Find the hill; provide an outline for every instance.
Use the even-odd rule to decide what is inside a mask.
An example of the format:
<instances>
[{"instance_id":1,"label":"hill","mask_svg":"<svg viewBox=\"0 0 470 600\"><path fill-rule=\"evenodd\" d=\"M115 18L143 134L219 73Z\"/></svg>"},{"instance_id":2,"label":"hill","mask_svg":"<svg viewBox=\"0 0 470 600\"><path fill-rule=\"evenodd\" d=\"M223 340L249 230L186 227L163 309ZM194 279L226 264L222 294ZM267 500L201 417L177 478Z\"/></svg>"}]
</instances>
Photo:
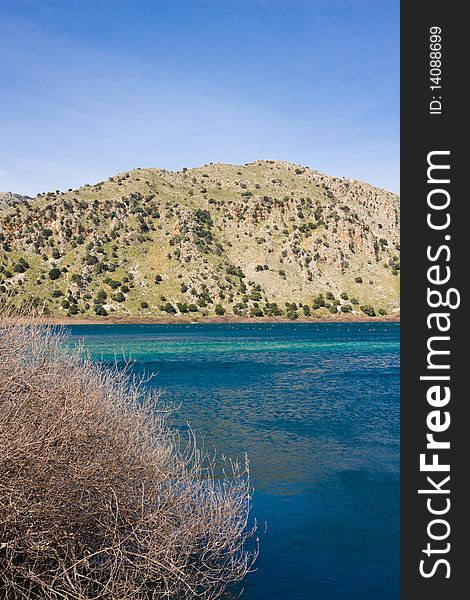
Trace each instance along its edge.
<instances>
[{"instance_id":1,"label":"hill","mask_svg":"<svg viewBox=\"0 0 470 600\"><path fill-rule=\"evenodd\" d=\"M175 172L159 169L137 169L76 190L50 192L19 200L0 203L0 293L17 305L29 302L56 316L163 316L187 315L195 318L221 314L250 317L285 315L290 318L336 314L376 316L382 314L397 315L399 310L399 196L359 181L328 176L311 169L285 162L264 160L244 165L213 164Z\"/></svg>"},{"instance_id":2,"label":"hill","mask_svg":"<svg viewBox=\"0 0 470 600\"><path fill-rule=\"evenodd\" d=\"M31 200L31 198L27 196L24 196L10 192L0 192L0 210L20 203L26 202Z\"/></svg>"}]
</instances>

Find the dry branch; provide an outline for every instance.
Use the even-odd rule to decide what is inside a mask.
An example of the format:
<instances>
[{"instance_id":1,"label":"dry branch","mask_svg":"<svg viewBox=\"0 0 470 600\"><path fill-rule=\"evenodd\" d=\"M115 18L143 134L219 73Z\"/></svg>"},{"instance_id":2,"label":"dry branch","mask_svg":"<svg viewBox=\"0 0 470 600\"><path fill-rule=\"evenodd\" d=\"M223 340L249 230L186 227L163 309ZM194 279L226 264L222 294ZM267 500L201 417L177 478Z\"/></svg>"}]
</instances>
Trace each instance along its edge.
<instances>
[{"instance_id":1,"label":"dry branch","mask_svg":"<svg viewBox=\"0 0 470 600\"><path fill-rule=\"evenodd\" d=\"M201 452L191 431L186 442L166 424L167 414L156 397L117 368L105 369L77 352L65 351L62 335L49 326L10 316L0 320L0 596L6 600L129 600L202 598L206 600L220 598L229 585L244 578L254 562L256 551L247 551L246 543L253 531L248 528L251 494L247 469L228 462L228 473L215 478L216 464Z\"/></svg>"}]
</instances>

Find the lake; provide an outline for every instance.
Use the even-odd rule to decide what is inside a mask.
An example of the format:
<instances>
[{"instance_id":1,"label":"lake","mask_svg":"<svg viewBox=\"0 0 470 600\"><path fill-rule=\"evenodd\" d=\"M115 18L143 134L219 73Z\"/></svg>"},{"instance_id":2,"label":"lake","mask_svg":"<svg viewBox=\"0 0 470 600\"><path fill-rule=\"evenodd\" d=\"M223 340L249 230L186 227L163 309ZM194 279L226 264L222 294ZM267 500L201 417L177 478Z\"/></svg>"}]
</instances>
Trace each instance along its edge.
<instances>
[{"instance_id":1,"label":"lake","mask_svg":"<svg viewBox=\"0 0 470 600\"><path fill-rule=\"evenodd\" d=\"M248 600L384 600L399 599L399 323L329 323L126 325L79 325L67 327L74 341L82 337L93 356L108 361L125 354L133 360L132 370L138 374L156 374L147 384L161 389L163 400L178 407L173 416L176 427L188 422L204 435L207 447L215 446L224 455L241 456L248 452L255 491L252 512L259 524L260 552L256 572L245 578L243 599Z\"/></svg>"}]
</instances>

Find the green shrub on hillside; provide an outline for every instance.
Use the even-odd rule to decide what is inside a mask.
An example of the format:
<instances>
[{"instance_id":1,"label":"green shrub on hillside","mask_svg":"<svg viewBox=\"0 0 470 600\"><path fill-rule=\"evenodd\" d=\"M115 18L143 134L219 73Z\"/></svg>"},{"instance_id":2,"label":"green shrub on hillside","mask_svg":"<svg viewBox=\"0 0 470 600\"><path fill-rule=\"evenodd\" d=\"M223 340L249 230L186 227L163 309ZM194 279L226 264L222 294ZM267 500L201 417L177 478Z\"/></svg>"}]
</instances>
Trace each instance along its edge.
<instances>
[{"instance_id":1,"label":"green shrub on hillside","mask_svg":"<svg viewBox=\"0 0 470 600\"><path fill-rule=\"evenodd\" d=\"M325 307L325 300L323 294L319 293L313 300L312 305L313 310L316 310L320 308Z\"/></svg>"},{"instance_id":2,"label":"green shrub on hillside","mask_svg":"<svg viewBox=\"0 0 470 600\"><path fill-rule=\"evenodd\" d=\"M107 294L103 289L99 289L97 293L96 294L96 298L95 296L96 303L101 304L105 302L107 298Z\"/></svg>"},{"instance_id":3,"label":"green shrub on hillside","mask_svg":"<svg viewBox=\"0 0 470 600\"><path fill-rule=\"evenodd\" d=\"M281 316L283 315L283 311L278 307L277 303L265 303L264 308L264 314L269 317L272 316Z\"/></svg>"},{"instance_id":4,"label":"green shrub on hillside","mask_svg":"<svg viewBox=\"0 0 470 600\"><path fill-rule=\"evenodd\" d=\"M52 280L57 280L61 275L61 271L59 268L55 267L49 271L49 278Z\"/></svg>"},{"instance_id":5,"label":"green shrub on hillside","mask_svg":"<svg viewBox=\"0 0 470 600\"><path fill-rule=\"evenodd\" d=\"M297 310L287 309L286 314L287 318L294 320L298 319L299 316Z\"/></svg>"},{"instance_id":6,"label":"green shrub on hillside","mask_svg":"<svg viewBox=\"0 0 470 600\"><path fill-rule=\"evenodd\" d=\"M68 316L74 316L78 314L79 312L78 306L75 304L71 304L68 312Z\"/></svg>"},{"instance_id":7,"label":"green shrub on hillside","mask_svg":"<svg viewBox=\"0 0 470 600\"><path fill-rule=\"evenodd\" d=\"M372 306L368 305L364 305L360 307L362 312L368 316L373 317L377 316L376 315L375 310Z\"/></svg>"},{"instance_id":8,"label":"green shrub on hillside","mask_svg":"<svg viewBox=\"0 0 470 600\"><path fill-rule=\"evenodd\" d=\"M176 310L174 306L169 302L166 302L166 303L160 306L160 310L169 314L176 314Z\"/></svg>"},{"instance_id":9,"label":"green shrub on hillside","mask_svg":"<svg viewBox=\"0 0 470 600\"><path fill-rule=\"evenodd\" d=\"M26 270L25 266L23 264L19 263L15 263L12 268L15 273L24 273Z\"/></svg>"},{"instance_id":10,"label":"green shrub on hillside","mask_svg":"<svg viewBox=\"0 0 470 600\"><path fill-rule=\"evenodd\" d=\"M176 304L177 308L180 313L184 314L188 312L188 306L186 302L181 303L179 302L177 303Z\"/></svg>"}]
</instances>

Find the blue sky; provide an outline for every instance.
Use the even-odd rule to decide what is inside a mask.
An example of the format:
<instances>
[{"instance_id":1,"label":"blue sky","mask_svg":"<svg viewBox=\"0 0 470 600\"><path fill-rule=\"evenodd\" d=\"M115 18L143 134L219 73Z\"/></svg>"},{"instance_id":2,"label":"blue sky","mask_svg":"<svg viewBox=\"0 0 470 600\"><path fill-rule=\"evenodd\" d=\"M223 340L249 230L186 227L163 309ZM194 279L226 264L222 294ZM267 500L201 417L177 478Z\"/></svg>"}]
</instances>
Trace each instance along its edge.
<instances>
[{"instance_id":1,"label":"blue sky","mask_svg":"<svg viewBox=\"0 0 470 600\"><path fill-rule=\"evenodd\" d=\"M300 163L333 175L353 177L399 192L399 1L391 0L0 0L0 189L33 195L40 191L69 188L102 180L116 173L138 167L160 167L174 170L213 162L245 163L260 159L280 159Z\"/></svg>"}]
</instances>

